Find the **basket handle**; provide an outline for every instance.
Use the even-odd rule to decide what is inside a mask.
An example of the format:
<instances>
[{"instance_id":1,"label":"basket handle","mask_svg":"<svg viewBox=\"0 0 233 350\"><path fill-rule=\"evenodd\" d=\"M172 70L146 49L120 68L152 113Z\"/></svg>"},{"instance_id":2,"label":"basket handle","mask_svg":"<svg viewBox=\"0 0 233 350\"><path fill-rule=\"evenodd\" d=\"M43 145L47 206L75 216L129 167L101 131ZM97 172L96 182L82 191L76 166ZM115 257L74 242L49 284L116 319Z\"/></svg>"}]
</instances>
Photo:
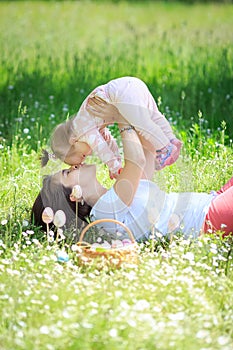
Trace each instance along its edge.
<instances>
[{"instance_id":1,"label":"basket handle","mask_svg":"<svg viewBox=\"0 0 233 350\"><path fill-rule=\"evenodd\" d=\"M114 219L98 219L88 224L82 231L79 238L79 242L82 242L84 236L88 229L93 226L100 223L105 222L112 222L118 224L123 227L128 234L133 244L134 242L135 244L135 239L131 231L126 225L119 221Z\"/></svg>"}]
</instances>

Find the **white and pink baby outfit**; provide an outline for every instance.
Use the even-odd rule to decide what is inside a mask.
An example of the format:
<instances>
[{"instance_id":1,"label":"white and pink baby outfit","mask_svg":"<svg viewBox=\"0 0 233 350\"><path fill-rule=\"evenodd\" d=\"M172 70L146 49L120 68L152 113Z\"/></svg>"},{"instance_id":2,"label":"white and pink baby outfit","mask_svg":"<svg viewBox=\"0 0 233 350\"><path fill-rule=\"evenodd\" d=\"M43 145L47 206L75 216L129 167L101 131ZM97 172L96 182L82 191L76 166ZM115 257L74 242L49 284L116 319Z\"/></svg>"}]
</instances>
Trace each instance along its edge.
<instances>
[{"instance_id":1,"label":"white and pink baby outfit","mask_svg":"<svg viewBox=\"0 0 233 350\"><path fill-rule=\"evenodd\" d=\"M77 114L74 119L74 128L78 141L86 142L90 147L107 166L112 174L117 174L122 165L118 149L110 134L106 139L103 132L99 132L103 127L103 119L92 116L87 109L88 99L92 97L97 96L110 103L116 106L124 118L147 140L154 146L156 156L162 160L162 167L171 164L178 158L180 149L182 144L175 136L169 123L162 113L160 113L153 97L144 82L137 78L133 77L123 77L112 80L106 84L98 87L92 91L82 104Z\"/></svg>"}]
</instances>

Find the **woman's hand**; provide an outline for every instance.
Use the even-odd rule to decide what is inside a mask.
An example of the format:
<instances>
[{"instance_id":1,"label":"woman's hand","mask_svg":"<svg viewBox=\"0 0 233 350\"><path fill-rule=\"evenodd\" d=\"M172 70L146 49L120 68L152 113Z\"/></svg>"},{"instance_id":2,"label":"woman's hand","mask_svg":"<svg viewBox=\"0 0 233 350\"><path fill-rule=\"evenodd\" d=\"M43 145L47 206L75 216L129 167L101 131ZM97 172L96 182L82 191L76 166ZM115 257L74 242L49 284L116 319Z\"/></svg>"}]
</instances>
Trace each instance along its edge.
<instances>
[{"instance_id":1,"label":"woman's hand","mask_svg":"<svg viewBox=\"0 0 233 350\"><path fill-rule=\"evenodd\" d=\"M105 101L99 97L98 96L94 96L94 97L88 99L87 107L86 107L90 114L96 117L103 119L106 125L110 124L114 124L116 122L124 122L124 119L117 108L112 104Z\"/></svg>"}]
</instances>

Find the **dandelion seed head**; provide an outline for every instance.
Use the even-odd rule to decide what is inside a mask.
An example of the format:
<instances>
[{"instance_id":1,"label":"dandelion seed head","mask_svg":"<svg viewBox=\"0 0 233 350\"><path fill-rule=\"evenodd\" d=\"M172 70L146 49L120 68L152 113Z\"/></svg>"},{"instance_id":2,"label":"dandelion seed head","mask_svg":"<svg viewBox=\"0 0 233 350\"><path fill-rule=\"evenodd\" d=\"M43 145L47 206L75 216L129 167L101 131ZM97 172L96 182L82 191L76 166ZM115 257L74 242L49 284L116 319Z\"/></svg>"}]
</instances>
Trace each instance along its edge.
<instances>
[{"instance_id":1,"label":"dandelion seed head","mask_svg":"<svg viewBox=\"0 0 233 350\"><path fill-rule=\"evenodd\" d=\"M175 321L179 321L184 320L186 315L185 314L184 312L180 312L173 314L169 314L168 316L170 320Z\"/></svg>"},{"instance_id":2,"label":"dandelion seed head","mask_svg":"<svg viewBox=\"0 0 233 350\"><path fill-rule=\"evenodd\" d=\"M225 336L220 336L220 338L219 336L217 340L219 344L219 345L223 346L224 345L228 345L226 344L230 343L230 341L229 337Z\"/></svg>"},{"instance_id":3,"label":"dandelion seed head","mask_svg":"<svg viewBox=\"0 0 233 350\"><path fill-rule=\"evenodd\" d=\"M210 252L213 254L217 254L218 253L217 249L213 248L210 248Z\"/></svg>"},{"instance_id":4,"label":"dandelion seed head","mask_svg":"<svg viewBox=\"0 0 233 350\"><path fill-rule=\"evenodd\" d=\"M64 105L62 109L63 112L68 112L69 110L68 106L66 105Z\"/></svg>"},{"instance_id":5,"label":"dandelion seed head","mask_svg":"<svg viewBox=\"0 0 233 350\"><path fill-rule=\"evenodd\" d=\"M183 255L183 258L190 261L194 260L194 254L191 252L187 252L187 253Z\"/></svg>"},{"instance_id":6,"label":"dandelion seed head","mask_svg":"<svg viewBox=\"0 0 233 350\"><path fill-rule=\"evenodd\" d=\"M120 307L123 309L128 310L130 309L130 307L128 303L126 301L122 300L120 303Z\"/></svg>"},{"instance_id":7,"label":"dandelion seed head","mask_svg":"<svg viewBox=\"0 0 233 350\"><path fill-rule=\"evenodd\" d=\"M135 310L140 311L144 311L146 309L150 308L150 303L146 300L145 300L141 299L143 300L138 300L135 304L133 308Z\"/></svg>"},{"instance_id":8,"label":"dandelion seed head","mask_svg":"<svg viewBox=\"0 0 233 350\"><path fill-rule=\"evenodd\" d=\"M203 339L209 336L209 331L205 330L200 330L196 333L196 337L199 339Z\"/></svg>"},{"instance_id":9,"label":"dandelion seed head","mask_svg":"<svg viewBox=\"0 0 233 350\"><path fill-rule=\"evenodd\" d=\"M221 229L224 229L228 226L226 224L222 223L221 225Z\"/></svg>"},{"instance_id":10,"label":"dandelion seed head","mask_svg":"<svg viewBox=\"0 0 233 350\"><path fill-rule=\"evenodd\" d=\"M158 231L155 231L155 236L156 234L157 238L161 238L160 239L164 236Z\"/></svg>"},{"instance_id":11,"label":"dandelion seed head","mask_svg":"<svg viewBox=\"0 0 233 350\"><path fill-rule=\"evenodd\" d=\"M53 294L52 296L51 294L51 300L55 301L55 302L59 300L59 297L57 295Z\"/></svg>"},{"instance_id":12,"label":"dandelion seed head","mask_svg":"<svg viewBox=\"0 0 233 350\"><path fill-rule=\"evenodd\" d=\"M81 325L83 326L81 327L88 329L92 329L93 328L93 324L89 323L90 322L83 321Z\"/></svg>"},{"instance_id":13,"label":"dandelion seed head","mask_svg":"<svg viewBox=\"0 0 233 350\"><path fill-rule=\"evenodd\" d=\"M55 350L55 347L51 344L45 344L47 350Z\"/></svg>"},{"instance_id":14,"label":"dandelion seed head","mask_svg":"<svg viewBox=\"0 0 233 350\"><path fill-rule=\"evenodd\" d=\"M40 327L39 332L42 334L46 334L46 335L50 333L50 331L48 327L44 325Z\"/></svg>"},{"instance_id":15,"label":"dandelion seed head","mask_svg":"<svg viewBox=\"0 0 233 350\"><path fill-rule=\"evenodd\" d=\"M121 298L123 294L122 291L118 290L116 290L115 293L115 297L117 298Z\"/></svg>"},{"instance_id":16,"label":"dandelion seed head","mask_svg":"<svg viewBox=\"0 0 233 350\"><path fill-rule=\"evenodd\" d=\"M117 329L113 328L109 331L109 336L113 338L117 337L118 333Z\"/></svg>"}]
</instances>

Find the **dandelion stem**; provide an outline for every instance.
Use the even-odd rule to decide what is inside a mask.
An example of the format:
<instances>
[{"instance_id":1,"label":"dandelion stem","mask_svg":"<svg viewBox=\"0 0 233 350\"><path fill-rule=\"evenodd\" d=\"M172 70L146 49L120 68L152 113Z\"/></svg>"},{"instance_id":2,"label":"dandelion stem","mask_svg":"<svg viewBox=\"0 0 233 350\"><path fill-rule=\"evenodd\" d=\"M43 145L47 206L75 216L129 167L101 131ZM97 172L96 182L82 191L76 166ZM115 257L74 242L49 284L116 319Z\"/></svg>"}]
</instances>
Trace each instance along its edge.
<instances>
[{"instance_id":1,"label":"dandelion stem","mask_svg":"<svg viewBox=\"0 0 233 350\"><path fill-rule=\"evenodd\" d=\"M76 201L76 236L78 232L78 201Z\"/></svg>"},{"instance_id":2,"label":"dandelion stem","mask_svg":"<svg viewBox=\"0 0 233 350\"><path fill-rule=\"evenodd\" d=\"M46 223L47 233L47 241L49 244L49 225L50 224Z\"/></svg>"},{"instance_id":3,"label":"dandelion stem","mask_svg":"<svg viewBox=\"0 0 233 350\"><path fill-rule=\"evenodd\" d=\"M155 246L155 227L153 223L151 232L152 234L151 236L152 242L151 246L152 252L154 252Z\"/></svg>"}]
</instances>

